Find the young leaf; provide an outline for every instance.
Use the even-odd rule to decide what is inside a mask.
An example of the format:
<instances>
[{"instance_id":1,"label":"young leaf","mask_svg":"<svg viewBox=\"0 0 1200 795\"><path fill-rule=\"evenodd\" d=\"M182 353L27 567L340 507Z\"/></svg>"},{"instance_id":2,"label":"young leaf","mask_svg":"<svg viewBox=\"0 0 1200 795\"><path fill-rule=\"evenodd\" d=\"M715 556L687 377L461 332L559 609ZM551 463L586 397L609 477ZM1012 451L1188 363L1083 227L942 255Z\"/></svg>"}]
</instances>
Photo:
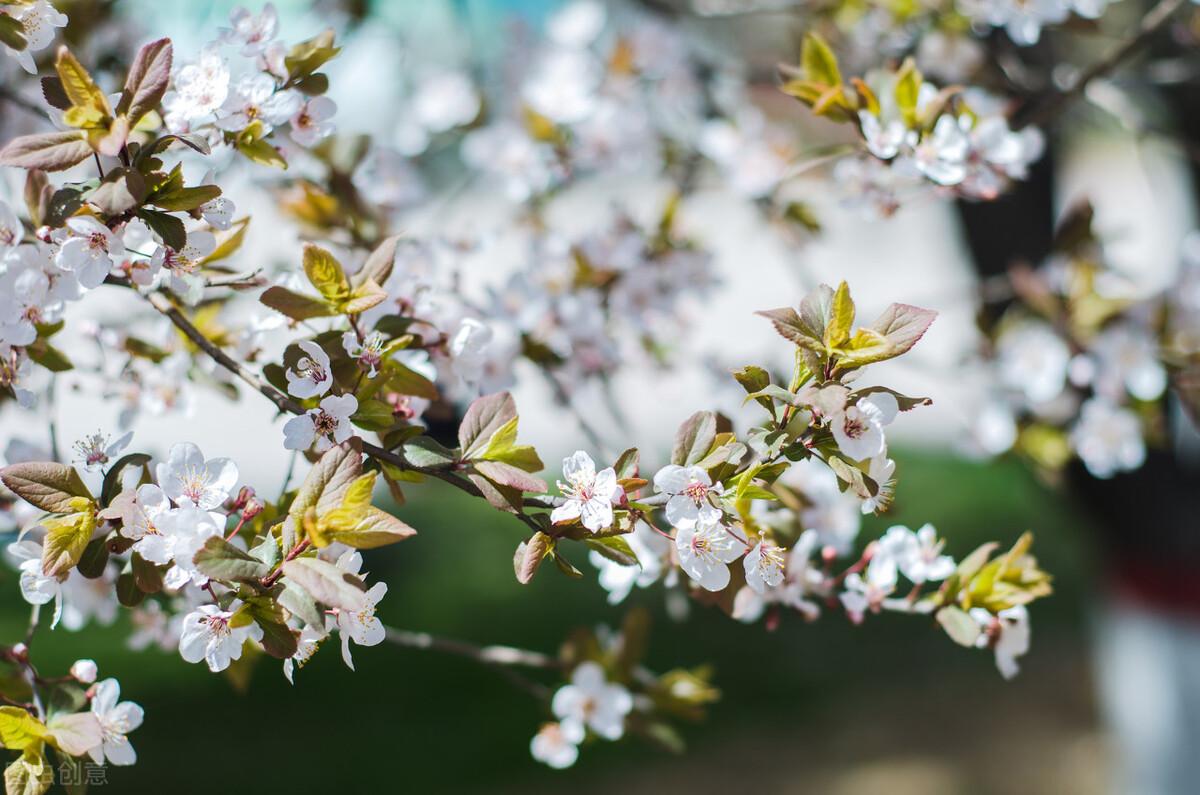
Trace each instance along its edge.
<instances>
[{"instance_id":1,"label":"young leaf","mask_svg":"<svg viewBox=\"0 0 1200 795\"><path fill-rule=\"evenodd\" d=\"M86 501L87 508L62 518L46 522L47 531L44 542L42 560L42 572L48 576L63 575L78 563L91 540L96 527L96 516L93 503ZM81 501L85 498L74 498Z\"/></svg>"},{"instance_id":2,"label":"young leaf","mask_svg":"<svg viewBox=\"0 0 1200 795\"><path fill-rule=\"evenodd\" d=\"M802 46L801 55L801 65L806 79L811 82L823 84L827 86L841 86L842 80L836 57L829 46L819 34L811 32L805 36Z\"/></svg>"},{"instance_id":3,"label":"young leaf","mask_svg":"<svg viewBox=\"0 0 1200 795\"><path fill-rule=\"evenodd\" d=\"M261 303L294 320L301 321L318 317L325 317L338 315L339 311L333 306L325 301L298 293L281 286L272 286L263 292L259 299Z\"/></svg>"},{"instance_id":4,"label":"young leaf","mask_svg":"<svg viewBox=\"0 0 1200 795\"><path fill-rule=\"evenodd\" d=\"M74 107L92 110L104 117L113 116L105 94L96 84L87 71L65 46L59 48L55 64L55 68L66 96Z\"/></svg>"},{"instance_id":5,"label":"young leaf","mask_svg":"<svg viewBox=\"0 0 1200 795\"><path fill-rule=\"evenodd\" d=\"M254 582L270 574L271 567L218 536L214 536L208 539L200 550L195 555L193 561L198 571L212 579L229 582L234 581Z\"/></svg>"},{"instance_id":6,"label":"young leaf","mask_svg":"<svg viewBox=\"0 0 1200 795\"><path fill-rule=\"evenodd\" d=\"M842 281L833 295L829 319L824 331L824 344L829 348L840 346L848 340L855 316L855 307L846 282Z\"/></svg>"},{"instance_id":7,"label":"young leaf","mask_svg":"<svg viewBox=\"0 0 1200 795\"><path fill-rule=\"evenodd\" d=\"M341 265L331 253L313 244L309 243L304 245L303 260L303 268L309 281L327 301L337 304L346 300L350 293L349 281Z\"/></svg>"},{"instance_id":8,"label":"young leaf","mask_svg":"<svg viewBox=\"0 0 1200 795\"><path fill-rule=\"evenodd\" d=\"M965 647L973 647L980 635L981 629L976 621L967 613L958 607L952 605L944 607L937 612L936 619L952 640Z\"/></svg>"},{"instance_id":9,"label":"young leaf","mask_svg":"<svg viewBox=\"0 0 1200 795\"><path fill-rule=\"evenodd\" d=\"M0 165L53 172L65 170L81 162L93 153L82 131L70 130L58 132L44 133L22 136L13 139L0 150Z\"/></svg>"},{"instance_id":10,"label":"young leaf","mask_svg":"<svg viewBox=\"0 0 1200 795\"><path fill-rule=\"evenodd\" d=\"M545 481L530 474L522 468L497 460L477 460L472 463L475 470L496 484L513 488L525 492L541 494L547 492L547 485Z\"/></svg>"},{"instance_id":11,"label":"young leaf","mask_svg":"<svg viewBox=\"0 0 1200 795\"><path fill-rule=\"evenodd\" d=\"M458 436L463 458L468 459L476 457L488 444L495 433L518 416L511 393L503 392L480 397L470 404L459 427Z\"/></svg>"},{"instance_id":12,"label":"young leaf","mask_svg":"<svg viewBox=\"0 0 1200 795\"><path fill-rule=\"evenodd\" d=\"M130 68L116 112L127 117L131 126L135 126L140 119L159 105L168 86L172 65L173 48L170 39L164 38L145 44L138 52Z\"/></svg>"},{"instance_id":13,"label":"young leaf","mask_svg":"<svg viewBox=\"0 0 1200 795\"><path fill-rule=\"evenodd\" d=\"M553 538L544 533L540 532L534 534L531 538L520 543L514 555L514 569L517 580L522 584L528 584L531 580L543 561L553 549L554 543Z\"/></svg>"},{"instance_id":14,"label":"young leaf","mask_svg":"<svg viewBox=\"0 0 1200 795\"><path fill-rule=\"evenodd\" d=\"M352 286L358 288L368 281L372 281L378 285L383 285L391 274L401 236L397 235L387 238L377 247L372 252L359 270L350 277Z\"/></svg>"},{"instance_id":15,"label":"young leaf","mask_svg":"<svg viewBox=\"0 0 1200 795\"><path fill-rule=\"evenodd\" d=\"M357 613L367 607L365 589L361 580L355 576L339 569L333 564L316 558L300 557L283 563L282 568L284 576L296 583L317 601L330 607Z\"/></svg>"},{"instance_id":16,"label":"young leaf","mask_svg":"<svg viewBox=\"0 0 1200 795\"><path fill-rule=\"evenodd\" d=\"M671 458L672 463L684 466L694 464L705 456L716 438L717 420L716 414L708 410L695 413L678 428L675 438Z\"/></svg>"},{"instance_id":17,"label":"young leaf","mask_svg":"<svg viewBox=\"0 0 1200 795\"><path fill-rule=\"evenodd\" d=\"M606 558L624 566L639 566L640 564L636 554L625 539L620 535L595 538L589 537L582 539L586 545Z\"/></svg>"},{"instance_id":18,"label":"young leaf","mask_svg":"<svg viewBox=\"0 0 1200 795\"><path fill-rule=\"evenodd\" d=\"M11 465L0 470L0 479L13 492L31 504L49 513L69 513L77 510L74 501L81 497L90 500L91 494L75 469L69 465L52 462L30 462Z\"/></svg>"}]
</instances>

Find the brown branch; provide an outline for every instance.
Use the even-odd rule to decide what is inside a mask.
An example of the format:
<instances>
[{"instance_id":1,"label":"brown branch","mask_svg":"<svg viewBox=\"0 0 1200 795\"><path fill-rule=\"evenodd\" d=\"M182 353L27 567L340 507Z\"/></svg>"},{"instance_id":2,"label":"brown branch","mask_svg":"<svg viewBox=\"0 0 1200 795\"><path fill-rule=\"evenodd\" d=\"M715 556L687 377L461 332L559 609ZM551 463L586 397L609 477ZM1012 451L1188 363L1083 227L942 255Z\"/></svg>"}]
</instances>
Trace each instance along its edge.
<instances>
[{"instance_id":1,"label":"brown branch","mask_svg":"<svg viewBox=\"0 0 1200 795\"><path fill-rule=\"evenodd\" d=\"M479 646L459 640L437 637L426 633L409 631L385 627L385 638L388 642L401 647L422 650L433 650L465 658L493 668L515 685L539 700L548 700L551 691L545 686L514 671L512 667L525 667L545 670L560 671L566 667L558 659L541 653L502 645Z\"/></svg>"},{"instance_id":2,"label":"brown branch","mask_svg":"<svg viewBox=\"0 0 1200 795\"><path fill-rule=\"evenodd\" d=\"M256 373L232 357L205 336L166 295L155 291L143 294L151 305L163 315L193 343L217 363L267 398L283 413L299 415L307 412L302 405L264 380ZM443 467L421 466L411 463L401 454L363 440L362 446L365 453L378 460L386 462L406 471L417 472L445 482L475 497L483 498L483 494L477 486L459 473ZM544 499L533 497L524 499L527 507L549 508L554 506L553 498ZM528 514L517 512L514 516L536 532L542 527ZM110 277L109 283L132 287L128 280Z\"/></svg>"},{"instance_id":3,"label":"brown branch","mask_svg":"<svg viewBox=\"0 0 1200 795\"><path fill-rule=\"evenodd\" d=\"M1050 121L1084 93L1092 81L1111 72L1132 56L1161 29L1187 0L1161 0L1145 15L1133 33L1105 57L1078 74L1066 88L1057 91L1041 100L1033 100L1019 108L1012 116L1012 129L1019 130L1030 125L1042 125Z\"/></svg>"}]
</instances>

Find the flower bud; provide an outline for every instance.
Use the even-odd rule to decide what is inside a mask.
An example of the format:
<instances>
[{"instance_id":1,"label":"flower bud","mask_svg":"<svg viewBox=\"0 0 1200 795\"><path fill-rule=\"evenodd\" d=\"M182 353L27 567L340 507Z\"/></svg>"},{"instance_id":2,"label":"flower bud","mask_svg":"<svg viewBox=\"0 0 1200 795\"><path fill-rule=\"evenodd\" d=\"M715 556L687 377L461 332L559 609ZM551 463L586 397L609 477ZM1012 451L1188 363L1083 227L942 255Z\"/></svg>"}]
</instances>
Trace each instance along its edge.
<instances>
[{"instance_id":1,"label":"flower bud","mask_svg":"<svg viewBox=\"0 0 1200 795\"><path fill-rule=\"evenodd\" d=\"M252 487L246 486L242 486L238 493L233 504L234 511L243 511L249 503L254 500L256 492Z\"/></svg>"},{"instance_id":2,"label":"flower bud","mask_svg":"<svg viewBox=\"0 0 1200 795\"><path fill-rule=\"evenodd\" d=\"M242 514L243 520L250 520L262 512L265 506L263 502L255 497L251 497L242 509Z\"/></svg>"},{"instance_id":3,"label":"flower bud","mask_svg":"<svg viewBox=\"0 0 1200 795\"><path fill-rule=\"evenodd\" d=\"M92 659L81 659L74 662L70 668L70 675L82 684L89 685L95 682L97 675L97 665Z\"/></svg>"}]
</instances>

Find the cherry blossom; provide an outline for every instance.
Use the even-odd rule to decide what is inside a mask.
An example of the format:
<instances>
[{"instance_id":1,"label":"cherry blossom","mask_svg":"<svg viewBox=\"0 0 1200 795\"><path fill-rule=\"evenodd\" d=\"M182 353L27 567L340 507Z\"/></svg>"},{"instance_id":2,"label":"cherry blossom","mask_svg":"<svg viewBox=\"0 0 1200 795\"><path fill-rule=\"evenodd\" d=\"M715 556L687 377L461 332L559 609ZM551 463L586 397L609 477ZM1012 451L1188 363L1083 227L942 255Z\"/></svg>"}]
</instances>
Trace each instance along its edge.
<instances>
[{"instance_id":1,"label":"cherry blossom","mask_svg":"<svg viewBox=\"0 0 1200 795\"><path fill-rule=\"evenodd\" d=\"M1119 472L1138 468L1145 461L1146 453L1140 422L1136 414L1127 409L1118 407L1101 398L1092 398L1083 404L1078 420L1070 433L1070 443L1090 473L1097 478L1109 478Z\"/></svg>"},{"instance_id":2,"label":"cherry blossom","mask_svg":"<svg viewBox=\"0 0 1200 795\"><path fill-rule=\"evenodd\" d=\"M899 404L894 396L886 392L876 392L859 399L856 403L830 417L831 430L841 452L855 461L873 458L882 454L887 450L883 428L894 420L899 410Z\"/></svg>"},{"instance_id":3,"label":"cherry blossom","mask_svg":"<svg viewBox=\"0 0 1200 795\"><path fill-rule=\"evenodd\" d=\"M25 71L32 75L38 73L33 54L47 48L53 41L56 29L64 27L68 24L68 17L56 10L48 0L35 0L35 2L6 7L5 13L20 22L26 45L24 49L17 50L4 46L6 53L17 61Z\"/></svg>"},{"instance_id":4,"label":"cherry blossom","mask_svg":"<svg viewBox=\"0 0 1200 795\"><path fill-rule=\"evenodd\" d=\"M720 498L721 484L714 484L706 471L696 466L687 467L671 464L660 469L655 475L653 480L656 490L670 495L666 508L666 517L673 527L681 528L692 527L698 523L711 524L719 521L722 516L722 509L713 504L713 498Z\"/></svg>"},{"instance_id":5,"label":"cherry blossom","mask_svg":"<svg viewBox=\"0 0 1200 795\"><path fill-rule=\"evenodd\" d=\"M955 561L951 556L940 554L945 543L937 537L936 529L930 524L925 524L915 533L906 527L897 525L890 528L879 541L880 547L886 549L888 554L895 559L900 570L912 583L919 584L944 580L955 571Z\"/></svg>"},{"instance_id":6,"label":"cherry blossom","mask_svg":"<svg viewBox=\"0 0 1200 795\"><path fill-rule=\"evenodd\" d=\"M582 739L586 729L607 740L618 740L623 735L625 718L633 708L633 700L628 690L620 685L609 682L602 667L598 663L587 661L577 666L572 673L570 683L557 690L552 698L551 707L566 738L578 737Z\"/></svg>"},{"instance_id":7,"label":"cherry blossom","mask_svg":"<svg viewBox=\"0 0 1200 795\"><path fill-rule=\"evenodd\" d=\"M109 678L95 684L91 704L91 712L100 725L102 742L88 751L92 760L98 764L109 763L120 766L133 765L136 761L136 754L127 737L129 733L137 729L143 722L143 710L138 704L128 701L120 702L120 687L117 679Z\"/></svg>"},{"instance_id":8,"label":"cherry blossom","mask_svg":"<svg viewBox=\"0 0 1200 795\"><path fill-rule=\"evenodd\" d=\"M230 622L239 603L235 601L229 610L223 610L214 604L201 605L184 617L179 641L179 650L183 659L190 663L204 661L211 671L220 672L228 668L232 661L240 659L244 644L248 639L257 642L262 639L263 631L257 624L252 622L236 627Z\"/></svg>"},{"instance_id":9,"label":"cherry blossom","mask_svg":"<svg viewBox=\"0 0 1200 795\"><path fill-rule=\"evenodd\" d=\"M761 596L770 588L778 587L785 579L785 551L770 541L765 539L758 542L743 560L747 585Z\"/></svg>"},{"instance_id":10,"label":"cherry blossom","mask_svg":"<svg viewBox=\"0 0 1200 795\"><path fill-rule=\"evenodd\" d=\"M323 349L313 341L301 340L298 344L305 354L297 362L294 369L290 368L285 373L288 385L288 393L296 397L303 399L321 396L327 393L333 384L330 359Z\"/></svg>"},{"instance_id":11,"label":"cherry blossom","mask_svg":"<svg viewBox=\"0 0 1200 795\"><path fill-rule=\"evenodd\" d=\"M208 511L218 508L231 496L239 478L237 465L229 458L205 459L198 446L189 442L173 445L168 454L167 460L158 464L156 474L158 483L165 495L178 505L188 502L203 510Z\"/></svg>"},{"instance_id":12,"label":"cherry blossom","mask_svg":"<svg viewBox=\"0 0 1200 795\"><path fill-rule=\"evenodd\" d=\"M623 491L617 482L615 471L611 466L597 473L593 459L585 451L578 451L563 461L563 470L565 481L559 481L558 486L566 500L551 513L551 521L556 524L572 522L577 519L589 530L596 532L610 527L613 522L613 503L619 503L623 496Z\"/></svg>"},{"instance_id":13,"label":"cherry blossom","mask_svg":"<svg viewBox=\"0 0 1200 795\"><path fill-rule=\"evenodd\" d=\"M330 120L335 115L337 108L335 101L324 96L316 96L303 103L290 119L290 135L300 146L311 147L333 133L334 125Z\"/></svg>"},{"instance_id":14,"label":"cherry blossom","mask_svg":"<svg viewBox=\"0 0 1200 795\"><path fill-rule=\"evenodd\" d=\"M578 743L585 739L581 725L577 722L566 724L554 722L549 722L544 724L530 742L531 757L555 769L564 769L573 765L578 757ZM569 733L577 728L581 728L577 736Z\"/></svg>"},{"instance_id":15,"label":"cherry blossom","mask_svg":"<svg viewBox=\"0 0 1200 795\"><path fill-rule=\"evenodd\" d=\"M700 521L693 525L676 529L675 544L681 567L687 575L708 591L719 591L724 589L730 581L729 564L741 557L746 551L743 543L735 538L725 526L716 521Z\"/></svg>"},{"instance_id":16,"label":"cherry blossom","mask_svg":"<svg viewBox=\"0 0 1200 795\"><path fill-rule=\"evenodd\" d=\"M91 289L100 285L113 269L114 261L124 257L125 251L122 239L94 218L82 215L67 219L66 224L72 235L62 242L57 257L57 264L62 268L75 274L83 287Z\"/></svg>"},{"instance_id":17,"label":"cherry blossom","mask_svg":"<svg viewBox=\"0 0 1200 795\"><path fill-rule=\"evenodd\" d=\"M335 396L331 395L321 401L318 408L308 410L305 414L294 417L284 424L284 449L302 450L307 449L315 444L318 451L322 451L351 437L354 433L349 418L358 410L358 400L352 395Z\"/></svg>"},{"instance_id":18,"label":"cherry blossom","mask_svg":"<svg viewBox=\"0 0 1200 795\"><path fill-rule=\"evenodd\" d=\"M983 630L976 643L980 648L993 647L996 665L1002 676L1007 679L1014 678L1019 671L1017 658L1027 653L1030 647L1031 632L1027 608L1023 605L1017 605L1000 611L994 616L983 608L972 608L969 612Z\"/></svg>"}]
</instances>

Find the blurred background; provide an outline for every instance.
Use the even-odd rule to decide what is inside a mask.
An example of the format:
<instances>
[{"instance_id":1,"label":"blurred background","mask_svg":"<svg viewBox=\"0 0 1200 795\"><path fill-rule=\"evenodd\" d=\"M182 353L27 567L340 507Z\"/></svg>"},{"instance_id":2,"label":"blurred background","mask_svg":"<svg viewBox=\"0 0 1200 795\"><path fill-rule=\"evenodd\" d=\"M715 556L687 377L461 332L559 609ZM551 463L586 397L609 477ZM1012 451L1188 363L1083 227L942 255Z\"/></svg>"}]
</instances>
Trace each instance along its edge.
<instances>
[{"instance_id":1,"label":"blurred background","mask_svg":"<svg viewBox=\"0 0 1200 795\"><path fill-rule=\"evenodd\" d=\"M388 626L551 652L574 626L619 625L623 607L641 605L655 616L648 664L654 669L712 661L723 696L703 723L683 728L689 751L680 757L631 742L590 746L570 771L550 771L529 760L529 737L546 715L501 677L466 660L386 646L357 650L354 674L328 649L287 683L274 660L260 659L225 678L156 651L133 653L124 646L129 627L87 628L87 649L146 711L146 724L132 737L140 759L135 769L109 768L109 784L118 792L323 791L653 792L730 790L831 793L1084 793L1136 790L1121 773L1122 753L1200 737L1200 712L1186 710L1183 690L1200 688L1200 637L1186 607L1172 613L1116 587L1105 552L1114 519L1082 490L1047 484L1015 458L980 462L963 454L964 428L983 385L959 366L976 342L974 315L980 240L953 202L925 202L904 208L888 221L867 223L820 192L816 181L806 196L822 220L822 234L796 248L767 233L759 216L739 196L701 189L681 212L681 225L715 251L720 289L703 311L734 319L738 332L698 321L679 344L689 365L662 374L637 362L622 371L615 390L629 423L602 429L621 448L638 443L646 460L664 460L674 427L695 407L736 409L741 394L712 373L751 361L785 361L789 353L752 311L795 301L814 283L847 279L864 316L895 300L937 309L941 317L912 356L881 366L875 378L905 392L932 396L935 404L890 428L901 483L891 513L865 519L860 539L875 537L892 524L935 524L956 557L993 538L1007 544L1027 528L1036 532L1038 561L1055 576L1055 595L1033 607L1033 648L1015 681L1001 680L989 655L955 648L938 629L885 613L856 628L833 614L812 626L789 614L773 633L697 607L685 624L668 619L659 589L637 590L621 608L611 608L592 577L577 582L547 571L526 587L514 582L510 562L520 525L432 484L396 511L420 536L369 556L367 569L390 586L380 614ZM1061 210L1086 195L1115 260L1149 293L1168 284L1196 212L1187 155L1180 147L1086 124L1056 140L1036 197L1018 191L989 222L1017 249L1032 247ZM295 41L331 24L347 28L346 53L329 71L339 130L388 137L396 122L378 73L469 54L477 69L504 50L515 25L537 29L560 4L554 0L364 0L350 4L278 2L283 36ZM271 493L281 477L277 426L267 405L199 393L193 420L148 417L139 423L134 445L161 453L176 441L196 440L207 455L234 457L245 480ZM195 52L224 24L235 2L119 0L112 12L149 35L174 37L178 51ZM795 57L801 27L767 16L690 22L722 52L765 70ZM479 233L512 222L503 203L482 186L446 192L408 220L410 230ZM525 437L549 463L587 443L544 384L527 378L515 392ZM664 191L652 176L580 187L559 214L584 223L613 205L656 207ZM255 219L247 238L245 262L292 260L299 244L288 226L271 224L272 199L227 189ZM61 394L55 417L64 440L115 424L115 417L99 416L86 393ZM57 671L79 656L80 637L58 630L38 636L40 665ZM16 574L0 571L2 637L23 633L29 608L17 599ZM1172 502L1152 519L1199 532L1196 515ZM1041 201L1052 205L1041 226L1029 231L1010 215ZM0 419L0 444L31 427L11 412ZM1110 497L1133 503L1142 486L1129 480L1112 482ZM122 306L92 302L90 310L99 321ZM1177 781L1163 792L1197 791Z\"/></svg>"}]
</instances>

